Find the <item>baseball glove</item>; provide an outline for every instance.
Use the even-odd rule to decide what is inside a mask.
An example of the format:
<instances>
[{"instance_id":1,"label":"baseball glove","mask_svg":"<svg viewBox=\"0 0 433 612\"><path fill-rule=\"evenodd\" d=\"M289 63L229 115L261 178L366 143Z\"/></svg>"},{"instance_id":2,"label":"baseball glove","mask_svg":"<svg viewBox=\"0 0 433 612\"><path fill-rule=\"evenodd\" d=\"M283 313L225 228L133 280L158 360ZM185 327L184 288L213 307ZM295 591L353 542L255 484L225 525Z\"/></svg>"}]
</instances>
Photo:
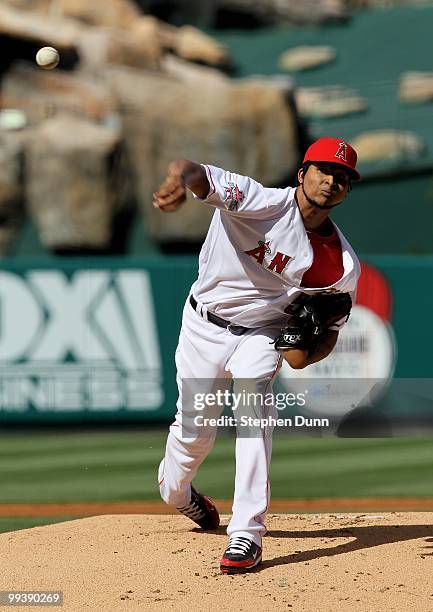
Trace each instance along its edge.
<instances>
[{"instance_id":1,"label":"baseball glove","mask_svg":"<svg viewBox=\"0 0 433 612\"><path fill-rule=\"evenodd\" d=\"M322 338L333 324L344 317L348 318L351 311L352 301L349 293L334 293L332 294L320 294L312 295L302 294L285 310L288 314L292 315L287 327L281 330L280 334L274 339L274 346L278 350L298 349L312 351L320 342Z\"/></svg>"}]
</instances>

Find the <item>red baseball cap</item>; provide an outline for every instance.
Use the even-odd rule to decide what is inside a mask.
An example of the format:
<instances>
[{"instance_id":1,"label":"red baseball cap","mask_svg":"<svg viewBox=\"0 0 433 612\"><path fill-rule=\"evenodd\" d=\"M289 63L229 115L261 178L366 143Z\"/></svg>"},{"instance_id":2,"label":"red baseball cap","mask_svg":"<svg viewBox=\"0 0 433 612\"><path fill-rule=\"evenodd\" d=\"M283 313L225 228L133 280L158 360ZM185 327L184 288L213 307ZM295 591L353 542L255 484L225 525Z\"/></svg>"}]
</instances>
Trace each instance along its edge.
<instances>
[{"instance_id":1,"label":"red baseball cap","mask_svg":"<svg viewBox=\"0 0 433 612\"><path fill-rule=\"evenodd\" d=\"M356 170L357 154L353 147L341 138L322 137L310 145L305 154L303 163L310 162L323 162L337 164L346 168L353 179L357 181L361 179L360 173Z\"/></svg>"}]
</instances>

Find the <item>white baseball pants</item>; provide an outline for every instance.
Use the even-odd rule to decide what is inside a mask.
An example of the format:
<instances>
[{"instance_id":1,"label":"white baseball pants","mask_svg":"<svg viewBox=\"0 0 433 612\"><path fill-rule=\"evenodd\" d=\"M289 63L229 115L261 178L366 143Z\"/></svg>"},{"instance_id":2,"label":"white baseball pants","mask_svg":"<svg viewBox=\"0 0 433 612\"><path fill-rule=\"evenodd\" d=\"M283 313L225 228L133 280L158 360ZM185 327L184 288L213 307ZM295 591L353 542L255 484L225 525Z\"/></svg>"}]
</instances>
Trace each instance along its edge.
<instances>
[{"instance_id":1,"label":"white baseball pants","mask_svg":"<svg viewBox=\"0 0 433 612\"><path fill-rule=\"evenodd\" d=\"M281 358L271 342L281 329L281 325L259 328L239 336L204 319L195 311L187 300L184 308L182 325L176 354L177 380L179 391L175 421L170 427L166 447L165 456L159 467L159 484L162 499L168 504L178 507L186 505L190 502L190 485L199 467L212 448L215 440L217 427L191 428L194 417L200 414L205 418L218 418L223 408L219 406L206 406L199 412L191 403L191 389L213 394L219 389L229 388L231 380L246 379L253 383L256 392L264 396L272 391L272 383L281 365ZM268 428L245 438L245 431L238 433L236 444L236 475L232 517L227 529L228 535L246 536L261 546L261 537L266 534L265 518L270 496L269 475L272 446L272 430ZM264 418L277 415L274 406L262 404L253 409L255 417Z\"/></svg>"}]
</instances>

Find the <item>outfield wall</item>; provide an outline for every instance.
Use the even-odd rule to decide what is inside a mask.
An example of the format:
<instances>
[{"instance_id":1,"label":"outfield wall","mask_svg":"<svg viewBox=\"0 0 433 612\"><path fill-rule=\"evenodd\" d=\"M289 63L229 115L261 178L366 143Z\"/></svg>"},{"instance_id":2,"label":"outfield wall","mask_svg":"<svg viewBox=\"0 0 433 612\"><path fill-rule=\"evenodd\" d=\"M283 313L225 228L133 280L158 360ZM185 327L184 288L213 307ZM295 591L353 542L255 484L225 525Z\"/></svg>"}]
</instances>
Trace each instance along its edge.
<instances>
[{"instance_id":1,"label":"outfield wall","mask_svg":"<svg viewBox=\"0 0 433 612\"><path fill-rule=\"evenodd\" d=\"M0 273L0 423L32 423L92 421L144 421L169 420L174 415L176 396L174 357L184 303L197 271L197 259L193 257L149 257L137 259L109 258L18 260L3 263ZM433 330L428 318L433 311L433 257L378 256L365 258L368 263L378 269L389 283L392 299L390 319L397 350L394 376L408 378L433 378L433 361L431 357Z\"/></svg>"}]
</instances>

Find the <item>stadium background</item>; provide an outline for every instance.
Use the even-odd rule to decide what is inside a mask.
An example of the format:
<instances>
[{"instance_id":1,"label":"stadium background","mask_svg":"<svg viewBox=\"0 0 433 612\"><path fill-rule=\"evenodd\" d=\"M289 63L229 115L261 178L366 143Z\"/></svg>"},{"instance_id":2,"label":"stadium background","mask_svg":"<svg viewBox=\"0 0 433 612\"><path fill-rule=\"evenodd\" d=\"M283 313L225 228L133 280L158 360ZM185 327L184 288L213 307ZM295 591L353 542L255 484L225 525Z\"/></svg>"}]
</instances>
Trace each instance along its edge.
<instances>
[{"instance_id":1,"label":"stadium background","mask_svg":"<svg viewBox=\"0 0 433 612\"><path fill-rule=\"evenodd\" d=\"M0 528L4 531L62 519L66 516L19 516L17 510L8 515L7 504L22 504L158 500L156 469L163 452L167 423L174 413L175 395L173 359L183 303L196 273L196 255L166 255L151 241L137 216L132 223L124 255L116 257L62 257L46 252L31 221L27 218L8 254L1 262L0 312L2 341L9 333L9 347L26 330L24 319L36 311L34 305L20 311L19 305L32 299L44 312L44 324L50 321L49 296L36 295L32 273L47 273L71 281L77 273L104 272L107 278L106 294L112 289L118 296L124 272L136 272L135 282L147 285L155 326L148 336L149 312L144 312L142 342L156 345L160 362L158 372L146 372L153 390L147 405L128 407L104 405L102 391L94 405L84 400L81 408L47 404L37 387L40 373L35 371L19 389L30 401L15 402L10 381L17 372L23 377L30 349L23 340L23 349L8 360L0 353L2 392L0 447L0 502L3 506ZM430 5L361 11L345 25L265 27L249 30L207 30L229 48L238 71L235 77L279 74L277 56L290 45L332 43L338 50L338 60L329 66L292 76L297 86L314 86L337 82L356 88L368 99L370 109L361 114L337 119L309 118L302 127L307 139L341 132L349 140L362 130L383 128L408 129L421 135L427 145L423 155L414 159L405 157L360 166L365 180L355 188L347 205L336 211L335 218L364 261L376 267L390 283L393 300L392 324L398 349L395 378L431 379L433 332L427 318L433 307L433 200L432 194L433 138L430 103L407 106L395 100L398 75L405 70L431 71L431 32L433 9ZM352 510L360 510L362 498L369 498L373 508L389 509L388 499L400 510L417 498L420 509L433 507L431 432L427 427L414 435L398 437L332 437L290 438L276 435L271 477L274 499L293 500L331 499L327 511L339 511L339 498L353 498ZM232 436L221 436L197 479L197 487L206 484L206 493L216 498L229 499L233 490L234 442ZM152 404L156 388L164 394L157 411ZM11 280L18 296L15 308L7 289ZM358 55L366 36L371 41L368 54ZM431 396L421 406L428 416L432 412ZM57 362L69 363L75 356L65 354ZM147 345L136 350L146 360ZM123 320L117 314L113 331ZM98 381L99 391L110 377Z\"/></svg>"}]
</instances>

